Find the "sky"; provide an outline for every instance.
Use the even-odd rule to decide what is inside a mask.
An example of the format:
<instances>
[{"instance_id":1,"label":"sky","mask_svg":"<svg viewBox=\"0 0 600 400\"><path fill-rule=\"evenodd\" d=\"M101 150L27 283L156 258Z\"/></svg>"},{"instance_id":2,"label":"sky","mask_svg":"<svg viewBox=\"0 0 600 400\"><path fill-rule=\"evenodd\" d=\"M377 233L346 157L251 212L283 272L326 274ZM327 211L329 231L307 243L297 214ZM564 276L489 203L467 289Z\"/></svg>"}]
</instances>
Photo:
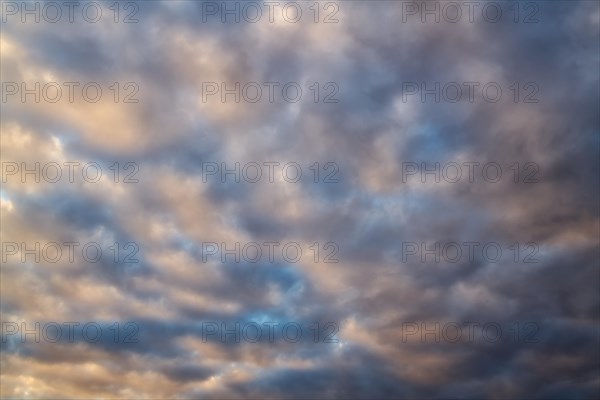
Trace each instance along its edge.
<instances>
[{"instance_id":1,"label":"sky","mask_svg":"<svg viewBox=\"0 0 600 400\"><path fill-rule=\"evenodd\" d=\"M600 7L598 1L300 1L294 2L174 1L20 2L1 0L1 140L0 397L7 398L140 399L189 398L224 399L376 399L391 398L592 399L600 395L600 205L599 135Z\"/></svg>"}]
</instances>

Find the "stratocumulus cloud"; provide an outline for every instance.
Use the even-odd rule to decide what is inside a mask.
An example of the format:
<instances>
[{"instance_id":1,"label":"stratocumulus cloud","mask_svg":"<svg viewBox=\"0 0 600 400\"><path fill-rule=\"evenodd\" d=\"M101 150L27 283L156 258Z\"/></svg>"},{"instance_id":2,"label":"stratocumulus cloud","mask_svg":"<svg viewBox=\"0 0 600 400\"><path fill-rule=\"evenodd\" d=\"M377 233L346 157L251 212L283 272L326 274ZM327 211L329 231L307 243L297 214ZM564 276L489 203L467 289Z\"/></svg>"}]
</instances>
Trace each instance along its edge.
<instances>
[{"instance_id":1,"label":"stratocumulus cloud","mask_svg":"<svg viewBox=\"0 0 600 400\"><path fill-rule=\"evenodd\" d=\"M192 1L2 2L1 43L1 243L1 397L15 398L595 398L600 395L599 132L600 8L597 1L388 1L280 2Z\"/></svg>"}]
</instances>

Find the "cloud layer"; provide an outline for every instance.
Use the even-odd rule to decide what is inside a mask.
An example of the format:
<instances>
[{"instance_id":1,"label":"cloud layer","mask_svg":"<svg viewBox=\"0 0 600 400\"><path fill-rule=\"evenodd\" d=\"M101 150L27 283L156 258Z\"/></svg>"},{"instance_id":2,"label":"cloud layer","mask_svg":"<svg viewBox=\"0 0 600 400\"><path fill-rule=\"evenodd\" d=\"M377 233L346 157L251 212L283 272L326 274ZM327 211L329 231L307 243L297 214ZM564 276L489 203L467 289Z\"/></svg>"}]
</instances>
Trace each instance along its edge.
<instances>
[{"instance_id":1,"label":"cloud layer","mask_svg":"<svg viewBox=\"0 0 600 400\"><path fill-rule=\"evenodd\" d=\"M256 23L253 7L241 2L119 2L119 14L103 1L99 21L75 8L71 23L64 5L59 22L48 22L55 14L40 2L40 23L12 2L2 2L2 284L2 397L20 398L595 398L599 393L599 129L600 11L596 1L480 2L471 12L463 4L458 21L446 2L320 2L302 2L272 7L255 2L262 15ZM79 322L55 341L51 323ZM90 242L102 249L102 257L81 251ZM303 328L296 341L293 326L284 334L282 327L294 323ZM34 170L40 162L39 183L22 169ZM63 257L54 262L56 249L46 245L58 242ZM53 183L55 175L50 163L60 165L61 178ZM33 90L37 81L41 91L22 97L23 88ZM261 326L261 339L249 339L255 327ZM95 87L102 88L102 98L92 103ZM77 242L71 262L66 243ZM268 243L279 242L270 260ZM439 22L424 7L439 11ZM72 102L67 82L75 82ZM258 243L263 257L253 261Z\"/></svg>"}]
</instances>

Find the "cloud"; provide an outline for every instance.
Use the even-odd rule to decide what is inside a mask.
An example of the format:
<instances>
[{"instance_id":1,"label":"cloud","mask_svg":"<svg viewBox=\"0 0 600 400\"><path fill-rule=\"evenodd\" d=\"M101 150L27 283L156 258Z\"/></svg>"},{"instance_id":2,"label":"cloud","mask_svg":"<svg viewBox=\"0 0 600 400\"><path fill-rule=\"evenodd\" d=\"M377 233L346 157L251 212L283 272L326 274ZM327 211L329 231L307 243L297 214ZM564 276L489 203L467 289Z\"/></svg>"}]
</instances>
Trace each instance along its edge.
<instances>
[{"instance_id":1,"label":"cloud","mask_svg":"<svg viewBox=\"0 0 600 400\"><path fill-rule=\"evenodd\" d=\"M287 22L277 7L271 24L265 7L258 23L207 13L216 2L157 2L120 3L120 20L134 10L139 23L115 23L107 2L100 22L75 21L25 23L10 14L2 25L2 82L26 82L28 88L58 81L64 96L55 103L15 93L2 103L2 268L2 352L1 396L20 398L260 398L595 398L600 389L598 357L599 129L599 8L595 2L496 3L504 11L498 23L488 22L478 8L471 23L465 13L458 23L422 21L407 2L319 2L319 15L305 2L300 23ZM295 263L280 255L255 263L234 255L203 257L208 242L234 249L238 243L297 243L303 256ZM94 262L77 247L74 260L47 261L48 254L29 250L65 242L96 243L103 256ZM419 253L405 261L407 242L430 248L436 244L462 243L464 255L455 261ZM219 91L255 82L263 91L259 101L247 102L246 93L206 96L206 82L216 82ZM59 341L48 340L48 323L78 322L71 341L65 329ZM93 81L104 90L99 102L86 101L80 88ZM303 327L298 341L282 338L281 328L292 322ZM92 183L81 170L92 162L101 167L101 179ZM294 184L282 171L287 163L299 164L302 174ZM262 166L262 178L254 183L243 174L252 162ZM481 89L490 82L502 88L502 97L495 103ZM260 341L234 339L251 331L255 323L265 328ZM62 178L54 183L43 168L52 162L62 166ZM489 242L502 248L500 260L493 260L480 249ZM291 83L302 89L302 98L293 102L282 89ZM461 166L461 179L454 183L444 175L449 164ZM80 82L74 102L67 99L64 82ZM448 341L449 324L462 326L462 338ZM91 341L84 326L94 323L103 333ZM501 339L491 341L483 327L502 329ZM264 323L276 323L277 340L270 341ZM502 173L495 182L484 166L497 165ZM456 86L463 89L460 101L447 101ZM65 163L79 162L71 183ZM481 243L470 258L464 242ZM470 101L466 83L477 82ZM136 104L123 101L135 89ZM270 181L267 163L277 163ZM471 339L468 323L479 324ZM276 82L270 102L268 82ZM208 325L220 328L206 337ZM37 161L39 182L31 171ZM340 21L324 24L327 15ZM219 166L211 175L207 165Z\"/></svg>"}]
</instances>

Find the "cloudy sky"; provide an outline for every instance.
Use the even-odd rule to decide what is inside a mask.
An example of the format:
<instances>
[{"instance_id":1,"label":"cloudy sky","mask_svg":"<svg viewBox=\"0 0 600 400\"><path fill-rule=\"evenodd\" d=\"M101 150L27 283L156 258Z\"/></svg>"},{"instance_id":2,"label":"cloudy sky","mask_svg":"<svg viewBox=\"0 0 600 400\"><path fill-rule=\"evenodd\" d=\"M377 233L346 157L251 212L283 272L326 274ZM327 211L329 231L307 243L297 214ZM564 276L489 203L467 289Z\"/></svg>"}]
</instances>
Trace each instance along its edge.
<instances>
[{"instance_id":1,"label":"cloudy sky","mask_svg":"<svg viewBox=\"0 0 600 400\"><path fill-rule=\"evenodd\" d=\"M177 0L126 2L1 2L1 242L1 394L3 398L363 398L596 398L600 392L599 337L599 131L600 9L598 1L399 2L391 1L206 2Z\"/></svg>"}]
</instances>

